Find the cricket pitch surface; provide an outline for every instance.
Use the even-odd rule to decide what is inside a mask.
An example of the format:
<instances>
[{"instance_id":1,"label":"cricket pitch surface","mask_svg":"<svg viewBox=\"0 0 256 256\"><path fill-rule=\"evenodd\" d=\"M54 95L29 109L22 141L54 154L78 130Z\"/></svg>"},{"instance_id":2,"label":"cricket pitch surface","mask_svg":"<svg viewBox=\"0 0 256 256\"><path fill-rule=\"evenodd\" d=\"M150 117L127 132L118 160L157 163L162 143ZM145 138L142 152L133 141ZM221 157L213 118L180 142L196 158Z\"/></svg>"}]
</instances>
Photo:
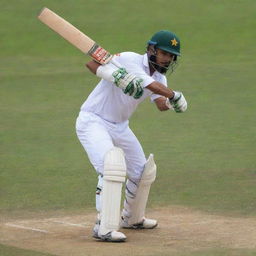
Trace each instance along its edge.
<instances>
[{"instance_id":1,"label":"cricket pitch surface","mask_svg":"<svg viewBox=\"0 0 256 256\"><path fill-rule=\"evenodd\" d=\"M169 207L167 208L156 208L149 210L147 216L150 218L157 218L159 224L157 228L152 230L122 230L127 236L127 242L123 243L109 243L98 241L92 238L91 234L95 219L95 213L91 212L82 215L78 215L46 217L19 218L20 219L8 218L2 218L0 224L0 243L10 246L58 255L65 256L95 255L100 256L135 255L139 256L164 255L171 255L180 252L203 250L214 248L249 249L256 249L256 217L233 217L217 215L213 215L188 208L178 207Z\"/></svg>"}]
</instances>

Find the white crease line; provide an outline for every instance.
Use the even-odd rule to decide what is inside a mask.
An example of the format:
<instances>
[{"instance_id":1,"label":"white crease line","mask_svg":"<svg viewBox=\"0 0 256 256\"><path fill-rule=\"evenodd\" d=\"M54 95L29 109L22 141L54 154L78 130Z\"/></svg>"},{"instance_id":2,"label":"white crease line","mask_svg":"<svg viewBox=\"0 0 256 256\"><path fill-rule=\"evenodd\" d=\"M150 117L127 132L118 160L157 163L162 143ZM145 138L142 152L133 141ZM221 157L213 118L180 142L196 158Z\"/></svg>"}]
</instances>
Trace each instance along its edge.
<instances>
[{"instance_id":1,"label":"white crease line","mask_svg":"<svg viewBox=\"0 0 256 256\"><path fill-rule=\"evenodd\" d=\"M66 225L73 226L81 227L85 227L85 225L81 224L77 224L68 222L60 221L52 221L52 222Z\"/></svg>"},{"instance_id":2,"label":"white crease line","mask_svg":"<svg viewBox=\"0 0 256 256\"><path fill-rule=\"evenodd\" d=\"M211 223L213 223L216 221L202 221L200 222L188 222L186 223L182 222L174 224L169 225L168 227L174 227L179 226L183 227L184 225L188 226L189 225L203 225Z\"/></svg>"},{"instance_id":3,"label":"white crease line","mask_svg":"<svg viewBox=\"0 0 256 256\"><path fill-rule=\"evenodd\" d=\"M215 221L200 221L202 222L197 222L191 223L195 225L208 224L213 222L217 222Z\"/></svg>"},{"instance_id":4,"label":"white crease line","mask_svg":"<svg viewBox=\"0 0 256 256\"><path fill-rule=\"evenodd\" d=\"M50 232L45 230L28 227L24 227L26 226L19 225L8 223L7 223L4 225L12 227L17 228L28 230L39 232L44 233L50 233Z\"/></svg>"}]
</instances>

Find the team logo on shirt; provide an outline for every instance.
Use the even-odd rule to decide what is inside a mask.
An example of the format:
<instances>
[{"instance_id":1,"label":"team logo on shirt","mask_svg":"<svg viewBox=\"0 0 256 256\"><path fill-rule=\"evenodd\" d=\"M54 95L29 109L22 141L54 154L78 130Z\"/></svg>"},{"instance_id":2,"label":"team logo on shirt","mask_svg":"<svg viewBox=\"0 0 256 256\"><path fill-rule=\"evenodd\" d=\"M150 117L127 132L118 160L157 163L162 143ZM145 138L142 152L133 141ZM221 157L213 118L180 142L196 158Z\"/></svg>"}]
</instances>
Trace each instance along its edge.
<instances>
[{"instance_id":1,"label":"team logo on shirt","mask_svg":"<svg viewBox=\"0 0 256 256\"><path fill-rule=\"evenodd\" d=\"M175 39L171 40L171 45L173 46L177 46L178 44L177 40L174 38Z\"/></svg>"}]
</instances>

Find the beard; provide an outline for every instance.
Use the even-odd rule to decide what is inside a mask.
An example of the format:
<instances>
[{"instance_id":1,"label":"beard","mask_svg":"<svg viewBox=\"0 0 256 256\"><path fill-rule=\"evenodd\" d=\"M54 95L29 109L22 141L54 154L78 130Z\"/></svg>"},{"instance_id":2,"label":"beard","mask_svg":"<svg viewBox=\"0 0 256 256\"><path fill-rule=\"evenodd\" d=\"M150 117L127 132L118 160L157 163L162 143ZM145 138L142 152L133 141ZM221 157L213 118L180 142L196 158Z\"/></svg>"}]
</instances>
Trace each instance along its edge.
<instances>
[{"instance_id":1,"label":"beard","mask_svg":"<svg viewBox=\"0 0 256 256\"><path fill-rule=\"evenodd\" d=\"M157 64L156 59L156 55L150 55L149 58L149 64L157 71L162 74L165 74L169 69L169 65L170 67L171 62L169 62L163 65Z\"/></svg>"}]
</instances>

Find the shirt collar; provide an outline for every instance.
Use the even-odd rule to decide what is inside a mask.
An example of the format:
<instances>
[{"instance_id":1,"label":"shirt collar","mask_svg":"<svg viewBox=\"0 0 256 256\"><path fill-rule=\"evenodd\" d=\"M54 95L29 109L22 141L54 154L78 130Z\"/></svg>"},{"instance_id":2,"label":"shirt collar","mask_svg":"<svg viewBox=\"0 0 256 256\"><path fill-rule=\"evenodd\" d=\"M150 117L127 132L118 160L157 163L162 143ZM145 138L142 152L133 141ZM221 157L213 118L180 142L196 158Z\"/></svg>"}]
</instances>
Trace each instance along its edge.
<instances>
[{"instance_id":1,"label":"shirt collar","mask_svg":"<svg viewBox=\"0 0 256 256\"><path fill-rule=\"evenodd\" d=\"M150 75L150 71L148 57L147 53L146 52L143 56L143 63L145 71L149 74L147 75ZM158 71L154 71L153 75L151 76L154 77L159 77L159 74L161 77L161 75Z\"/></svg>"},{"instance_id":2,"label":"shirt collar","mask_svg":"<svg viewBox=\"0 0 256 256\"><path fill-rule=\"evenodd\" d=\"M150 75L150 71L148 57L147 53L146 52L143 56L143 63L144 69L148 75Z\"/></svg>"},{"instance_id":3,"label":"shirt collar","mask_svg":"<svg viewBox=\"0 0 256 256\"><path fill-rule=\"evenodd\" d=\"M145 66L148 70L149 69L149 65L147 53L146 52L143 56L143 62L144 68Z\"/></svg>"}]
</instances>

